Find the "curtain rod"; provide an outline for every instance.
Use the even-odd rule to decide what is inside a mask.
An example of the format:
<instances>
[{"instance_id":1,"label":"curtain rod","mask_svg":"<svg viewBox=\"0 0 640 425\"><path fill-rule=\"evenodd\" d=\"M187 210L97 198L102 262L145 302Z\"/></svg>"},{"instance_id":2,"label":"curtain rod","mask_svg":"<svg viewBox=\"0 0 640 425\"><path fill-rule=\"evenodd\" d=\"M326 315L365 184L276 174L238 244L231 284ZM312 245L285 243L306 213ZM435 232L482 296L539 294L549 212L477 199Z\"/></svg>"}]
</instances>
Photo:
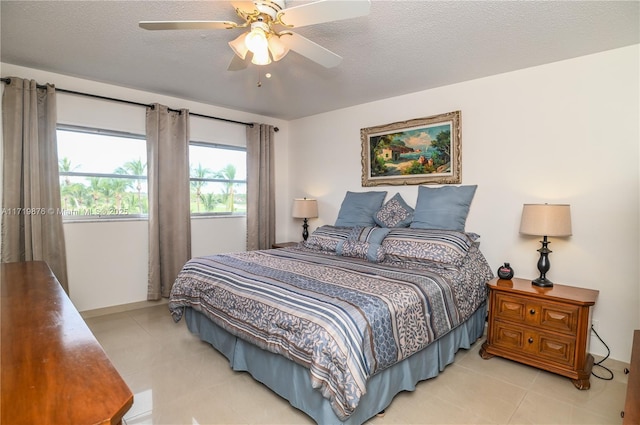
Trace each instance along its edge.
<instances>
[{"instance_id":1,"label":"curtain rod","mask_svg":"<svg viewBox=\"0 0 640 425\"><path fill-rule=\"evenodd\" d=\"M146 104L132 101L86 93L64 89L58 88L54 88L58 92L83 96L105 100L124 103L138 106L154 108L152 104ZM253 123L244 122L223 118L213 116L209 116L190 112L189 114L197 117L213 119L216 120L253 127ZM9 78L0 78L0 81L10 85L11 79ZM37 88L46 88L46 85L41 85L37 84ZM170 111L177 112L181 112L178 110L169 108ZM274 131L279 131L278 127L274 127Z\"/></svg>"}]
</instances>

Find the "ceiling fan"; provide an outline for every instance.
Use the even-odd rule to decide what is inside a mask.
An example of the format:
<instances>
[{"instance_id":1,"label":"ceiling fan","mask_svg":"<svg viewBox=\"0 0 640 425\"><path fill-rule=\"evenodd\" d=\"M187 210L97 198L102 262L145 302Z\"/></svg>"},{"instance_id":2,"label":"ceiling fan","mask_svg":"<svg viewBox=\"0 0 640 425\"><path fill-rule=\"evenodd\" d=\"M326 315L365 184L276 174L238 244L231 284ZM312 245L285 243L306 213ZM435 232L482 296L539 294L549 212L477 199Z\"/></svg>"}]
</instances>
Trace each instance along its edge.
<instances>
[{"instance_id":1,"label":"ceiling fan","mask_svg":"<svg viewBox=\"0 0 640 425\"><path fill-rule=\"evenodd\" d=\"M231 1L236 13L244 22L238 23L231 21L142 21L138 23L141 28L149 30L199 30L249 28L248 30L228 43L235 54L228 68L231 72L247 68L249 62L258 65L265 65L281 59L292 50L327 68L335 67L342 61L342 57L306 38L289 30L289 29L368 15L370 7L370 0L359 0L341 1L323 0L291 7L285 9L285 0L256 0L252 1Z\"/></svg>"}]
</instances>

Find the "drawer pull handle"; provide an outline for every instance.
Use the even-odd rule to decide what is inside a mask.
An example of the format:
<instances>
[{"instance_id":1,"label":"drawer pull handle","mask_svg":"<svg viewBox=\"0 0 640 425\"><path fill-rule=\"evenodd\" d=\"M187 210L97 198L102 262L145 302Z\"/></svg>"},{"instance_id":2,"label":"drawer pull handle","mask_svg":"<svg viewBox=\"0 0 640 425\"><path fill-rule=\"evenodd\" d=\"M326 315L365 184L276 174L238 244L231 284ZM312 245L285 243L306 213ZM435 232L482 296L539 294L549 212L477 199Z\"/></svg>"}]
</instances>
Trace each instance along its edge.
<instances>
[{"instance_id":1,"label":"drawer pull handle","mask_svg":"<svg viewBox=\"0 0 640 425\"><path fill-rule=\"evenodd\" d=\"M534 342L534 340L531 336L528 340L528 341L530 344Z\"/></svg>"},{"instance_id":2,"label":"drawer pull handle","mask_svg":"<svg viewBox=\"0 0 640 425\"><path fill-rule=\"evenodd\" d=\"M533 315L537 312L536 311L535 309L531 309L530 312L531 315Z\"/></svg>"}]
</instances>

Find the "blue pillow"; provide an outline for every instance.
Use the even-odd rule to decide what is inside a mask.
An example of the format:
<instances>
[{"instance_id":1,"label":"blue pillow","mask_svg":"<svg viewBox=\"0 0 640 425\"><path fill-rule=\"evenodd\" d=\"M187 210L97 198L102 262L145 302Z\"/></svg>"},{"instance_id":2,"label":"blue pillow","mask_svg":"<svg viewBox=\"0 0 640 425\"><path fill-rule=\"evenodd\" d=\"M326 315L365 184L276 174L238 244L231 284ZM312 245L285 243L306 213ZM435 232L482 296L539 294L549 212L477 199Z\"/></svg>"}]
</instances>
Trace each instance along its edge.
<instances>
[{"instance_id":1,"label":"blue pillow","mask_svg":"<svg viewBox=\"0 0 640 425\"><path fill-rule=\"evenodd\" d=\"M477 184L467 186L446 186L435 188L420 186L418 192L418 196L413 220L410 226L412 228L452 230L464 232L466 220L469 212L469 208L477 188Z\"/></svg>"},{"instance_id":2,"label":"blue pillow","mask_svg":"<svg viewBox=\"0 0 640 425\"><path fill-rule=\"evenodd\" d=\"M407 205L400 194L401 193L396 193L390 200L386 202L382 208L375 213L374 218L375 222L381 227L391 228L398 227L408 227L412 221L414 209Z\"/></svg>"},{"instance_id":3,"label":"blue pillow","mask_svg":"<svg viewBox=\"0 0 640 425\"><path fill-rule=\"evenodd\" d=\"M375 226L374 215L381 207L383 203L387 193L386 191L352 192L348 191L341 205L335 225L341 227L353 227L360 226L364 227L371 226Z\"/></svg>"}]
</instances>

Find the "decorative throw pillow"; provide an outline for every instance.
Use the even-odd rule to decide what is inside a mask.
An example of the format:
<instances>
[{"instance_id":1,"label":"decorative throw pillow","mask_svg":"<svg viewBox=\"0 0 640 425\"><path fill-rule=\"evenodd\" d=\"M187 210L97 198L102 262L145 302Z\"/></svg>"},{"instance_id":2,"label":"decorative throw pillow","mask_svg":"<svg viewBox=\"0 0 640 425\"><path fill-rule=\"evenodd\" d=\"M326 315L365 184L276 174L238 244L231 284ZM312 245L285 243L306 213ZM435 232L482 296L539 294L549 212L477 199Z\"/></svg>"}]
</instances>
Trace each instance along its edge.
<instances>
[{"instance_id":1,"label":"decorative throw pillow","mask_svg":"<svg viewBox=\"0 0 640 425\"><path fill-rule=\"evenodd\" d=\"M384 239L389 233L391 229L387 228L375 227L356 227L352 229L348 239L357 241L366 242L374 244L381 244Z\"/></svg>"},{"instance_id":2,"label":"decorative throw pillow","mask_svg":"<svg viewBox=\"0 0 640 425\"><path fill-rule=\"evenodd\" d=\"M419 187L417 201L411 228L435 229L453 230L464 232L466 220L469 212L469 208L477 188L477 184L468 186L445 186L437 188L433 188L422 186Z\"/></svg>"},{"instance_id":3,"label":"decorative throw pillow","mask_svg":"<svg viewBox=\"0 0 640 425\"><path fill-rule=\"evenodd\" d=\"M318 250L335 252L338 243L347 239L352 234L353 228L339 227L328 225L323 225L315 230L304 243L305 247Z\"/></svg>"},{"instance_id":4,"label":"decorative throw pillow","mask_svg":"<svg viewBox=\"0 0 640 425\"><path fill-rule=\"evenodd\" d=\"M458 266L462 264L469 251L474 244L474 239L467 234L462 232L447 230L427 229L393 228L381 243L385 253L385 262L422 263L429 263L437 266L448 265Z\"/></svg>"},{"instance_id":5,"label":"decorative throw pillow","mask_svg":"<svg viewBox=\"0 0 640 425\"><path fill-rule=\"evenodd\" d=\"M341 256L361 258L375 263L383 261L385 258L383 249L381 243L390 231L388 228L370 227L359 227L352 228L350 235L346 240L338 242L336 249L336 253Z\"/></svg>"},{"instance_id":6,"label":"decorative throw pillow","mask_svg":"<svg viewBox=\"0 0 640 425\"><path fill-rule=\"evenodd\" d=\"M385 258L384 251L380 244L372 243L352 239L348 239L340 242L337 247L336 252L339 255L347 257L352 257L364 259L374 263L382 262Z\"/></svg>"},{"instance_id":7,"label":"decorative throw pillow","mask_svg":"<svg viewBox=\"0 0 640 425\"><path fill-rule=\"evenodd\" d=\"M352 192L348 191L344 198L339 211L335 226L345 227L366 226L374 226L375 222L372 216L381 208L387 193L386 191Z\"/></svg>"},{"instance_id":8,"label":"decorative throw pillow","mask_svg":"<svg viewBox=\"0 0 640 425\"><path fill-rule=\"evenodd\" d=\"M397 227L407 227L411 224L413 217L414 209L407 205L400 194L401 193L396 193L390 200L386 202L382 208L375 213L374 220L379 226L388 228Z\"/></svg>"}]
</instances>

